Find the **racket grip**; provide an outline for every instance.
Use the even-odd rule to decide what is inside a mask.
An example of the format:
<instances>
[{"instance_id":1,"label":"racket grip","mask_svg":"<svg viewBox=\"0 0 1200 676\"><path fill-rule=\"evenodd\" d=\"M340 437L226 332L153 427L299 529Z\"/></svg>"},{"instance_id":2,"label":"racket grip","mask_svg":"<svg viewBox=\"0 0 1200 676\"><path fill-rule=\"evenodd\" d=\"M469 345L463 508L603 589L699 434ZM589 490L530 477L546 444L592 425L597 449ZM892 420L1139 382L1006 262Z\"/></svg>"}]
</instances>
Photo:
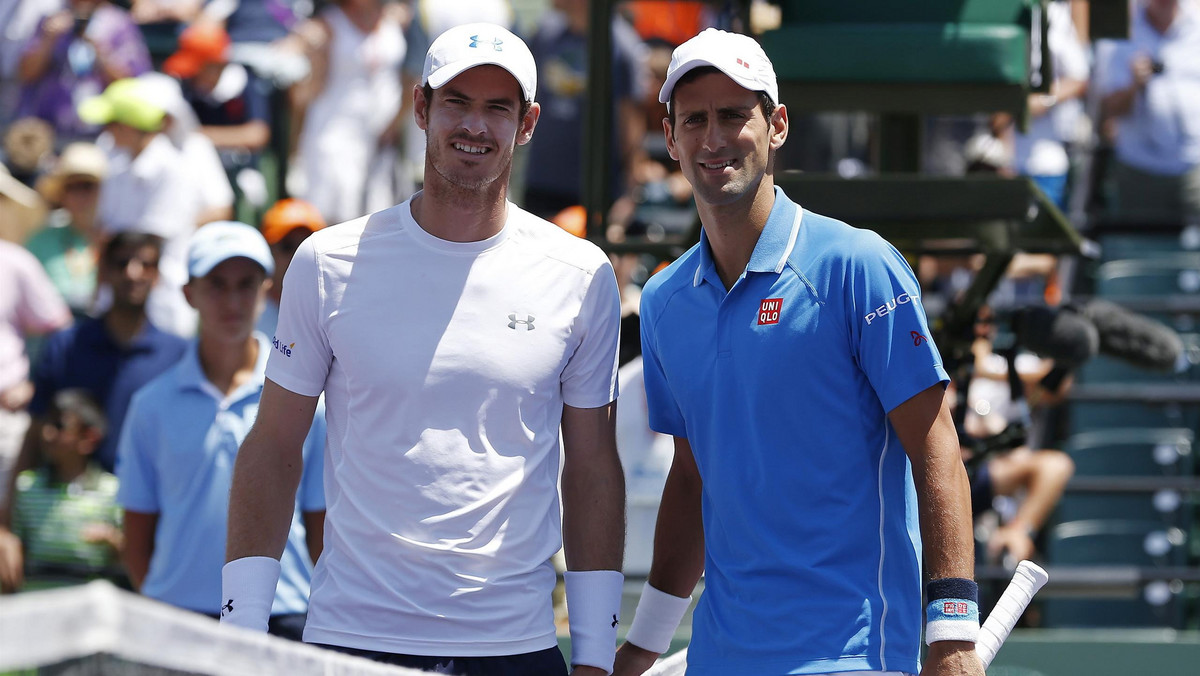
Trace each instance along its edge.
<instances>
[{"instance_id":1,"label":"racket grip","mask_svg":"<svg viewBox=\"0 0 1200 676\"><path fill-rule=\"evenodd\" d=\"M1034 596L1049 579L1046 571L1031 561L1025 560L1018 564L1013 578L982 626L976 646L977 653L985 669L989 666L999 649Z\"/></svg>"}]
</instances>

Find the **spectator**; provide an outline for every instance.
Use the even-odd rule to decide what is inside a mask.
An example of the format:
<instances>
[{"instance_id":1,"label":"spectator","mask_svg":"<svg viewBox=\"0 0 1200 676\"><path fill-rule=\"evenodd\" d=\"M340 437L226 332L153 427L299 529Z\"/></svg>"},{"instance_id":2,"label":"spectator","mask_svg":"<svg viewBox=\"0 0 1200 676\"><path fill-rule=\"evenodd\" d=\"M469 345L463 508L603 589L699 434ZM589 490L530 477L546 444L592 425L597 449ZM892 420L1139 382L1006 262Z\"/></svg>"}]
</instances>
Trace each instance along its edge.
<instances>
[{"instance_id":1,"label":"spectator","mask_svg":"<svg viewBox=\"0 0 1200 676\"><path fill-rule=\"evenodd\" d=\"M146 315L147 298L157 279L162 243L159 237L145 233L123 232L115 235L105 243L101 253L98 274L99 283L111 289L111 305L100 317L86 319L48 337L34 371L35 393L28 409L36 418L49 412L55 394L63 390L81 388L103 406L111 433L105 436L94 456L97 463L108 472L115 468L117 437L133 393L178 360L184 353L186 341L162 331ZM27 452L26 465L32 464L33 456Z\"/></svg>"},{"instance_id":2,"label":"spectator","mask_svg":"<svg viewBox=\"0 0 1200 676\"><path fill-rule=\"evenodd\" d=\"M195 314L183 298L182 287L186 280L186 248L188 238L196 226L200 204L199 191L189 173L184 157L162 132L166 111L155 103L149 87L138 79L124 79L111 84L102 95L84 100L80 106L81 118L104 125L118 154L127 155L102 183L97 215L101 232L107 235L126 230L156 234L164 239L159 282L149 302L149 314L159 328L185 336L193 335L195 328Z\"/></svg>"},{"instance_id":3,"label":"spectator","mask_svg":"<svg viewBox=\"0 0 1200 676\"><path fill-rule=\"evenodd\" d=\"M199 123L199 131L210 139L218 151L226 171L237 185L239 173L248 169L257 173L259 155L270 140L269 111L269 85L244 66L229 61L230 37L218 23L201 22L189 26L180 36L178 50L162 64L164 72L181 80L183 96L194 112Z\"/></svg>"},{"instance_id":4,"label":"spectator","mask_svg":"<svg viewBox=\"0 0 1200 676\"><path fill-rule=\"evenodd\" d=\"M524 206L533 214L549 219L566 207L582 203L583 186L582 169L585 163L582 153L585 110L587 104L587 39L590 8L587 0L554 0L555 12L546 14L536 34L529 43L538 64L538 79L542 86L539 132L530 146L525 183ZM612 167L610 203L626 192L634 160L638 155L646 130L639 107L645 85L644 46L625 18L614 16L612 23L612 99L614 103L614 141L608 166Z\"/></svg>"},{"instance_id":5,"label":"spectator","mask_svg":"<svg viewBox=\"0 0 1200 676\"><path fill-rule=\"evenodd\" d=\"M17 74L21 54L27 42L34 34L43 18L62 9L65 0L20 0L0 3L0 24L3 28L0 34L0 129L13 119L18 101L20 87Z\"/></svg>"},{"instance_id":6,"label":"spectator","mask_svg":"<svg viewBox=\"0 0 1200 676\"><path fill-rule=\"evenodd\" d=\"M1140 0L1131 12L1130 40L1107 42L1097 46L1098 80L1103 121L1115 121L1114 160L1109 168L1107 203L1112 217L1123 220L1141 219L1176 224L1200 218L1200 9L1194 0Z\"/></svg>"},{"instance_id":7,"label":"spectator","mask_svg":"<svg viewBox=\"0 0 1200 676\"><path fill-rule=\"evenodd\" d=\"M126 11L103 0L68 0L67 8L44 18L29 41L20 60L18 76L23 88L17 111L17 116L33 116L45 120L53 126L61 142L72 140L92 140L98 130L78 116L75 105L84 98L98 94L108 85L117 80L137 75L150 69L151 63L144 41Z\"/></svg>"},{"instance_id":8,"label":"spectator","mask_svg":"<svg viewBox=\"0 0 1200 676\"><path fill-rule=\"evenodd\" d=\"M400 109L402 96L400 69L407 49L402 31L408 15L402 6L377 0L336 0L298 30L307 43L313 72L299 99L307 105L293 175L300 184L292 192L315 204L328 222L341 222L396 204L395 168L396 148L381 146L381 137L390 136L389 129Z\"/></svg>"},{"instance_id":9,"label":"spectator","mask_svg":"<svg viewBox=\"0 0 1200 676\"><path fill-rule=\"evenodd\" d=\"M275 266L271 285L267 293L265 305L257 324L257 330L269 337L274 336L278 319L284 274L299 245L312 233L324 228L326 224L320 213L312 204L296 198L289 198L277 202L263 216L261 230L271 249Z\"/></svg>"},{"instance_id":10,"label":"spectator","mask_svg":"<svg viewBox=\"0 0 1200 676\"><path fill-rule=\"evenodd\" d=\"M116 502L117 478L94 462L92 456L105 434L106 422L103 411L83 389L57 392L48 415L39 424L35 434L42 467L22 473L18 478L13 504L13 531L22 543L24 554L24 591L77 584L99 577L119 581L124 577L118 555L121 548L120 511Z\"/></svg>"},{"instance_id":11,"label":"spectator","mask_svg":"<svg viewBox=\"0 0 1200 676\"><path fill-rule=\"evenodd\" d=\"M1069 1L1050 2L1047 8L1049 27L1047 38L1052 62L1053 80L1048 94L1030 94L1028 105L1030 120L1027 133L1022 133L1009 125L1013 130L1015 170L1019 174L1031 177L1056 206L1065 211L1067 207L1069 162L1068 147L1081 137L1081 126L1084 122L1083 100L1087 92L1090 67L1087 47L1080 39L1073 25Z\"/></svg>"},{"instance_id":12,"label":"spectator","mask_svg":"<svg viewBox=\"0 0 1200 676\"><path fill-rule=\"evenodd\" d=\"M989 561L997 562L1005 555L1014 563L1034 556L1036 535L1044 525L1060 499L1075 467L1067 453L1054 449L1033 450L1028 444L996 441L1012 438L1013 425L1027 424L1029 404L1048 405L1060 402L1070 382L1064 380L1051 392L1042 385L1054 366L1053 361L1026 354L1016 355L1011 363L1017 370L1019 384L1014 386L1009 377L1010 362L1007 357L995 352L992 341L995 331L992 310L984 306L976 323L976 338L972 345L974 365L968 390L962 431L966 437L961 448L971 481L972 507L975 519L992 509L996 496L1022 496L1015 512L988 535L985 554Z\"/></svg>"},{"instance_id":13,"label":"spectator","mask_svg":"<svg viewBox=\"0 0 1200 676\"><path fill-rule=\"evenodd\" d=\"M29 416L26 409L33 395L33 386L29 379L30 365L25 342L28 337L47 334L71 323L70 311L38 262L28 251L16 244L0 240L0 504L6 502L11 481L8 474L16 459L29 422Z\"/></svg>"},{"instance_id":14,"label":"spectator","mask_svg":"<svg viewBox=\"0 0 1200 676\"><path fill-rule=\"evenodd\" d=\"M91 310L96 290L98 232L96 226L96 213L100 184L107 174L107 159L103 151L89 143L79 142L66 146L52 171L39 182L38 189L49 204L57 207L43 228L30 239L26 246L42 264L50 278L77 318L82 318Z\"/></svg>"},{"instance_id":15,"label":"spectator","mask_svg":"<svg viewBox=\"0 0 1200 676\"><path fill-rule=\"evenodd\" d=\"M183 157L198 191L199 199L197 226L214 221L233 218L235 197L230 181L217 150L212 141L200 131L196 113L184 98L180 83L170 76L156 72L142 74L138 79L147 85L146 93L154 103L165 111L166 117L163 131Z\"/></svg>"},{"instance_id":16,"label":"spectator","mask_svg":"<svg viewBox=\"0 0 1200 676\"><path fill-rule=\"evenodd\" d=\"M29 235L45 217L45 206L38 193L12 176L5 165L0 162L0 241L19 243L25 242Z\"/></svg>"},{"instance_id":17,"label":"spectator","mask_svg":"<svg viewBox=\"0 0 1200 676\"><path fill-rule=\"evenodd\" d=\"M268 245L250 225L220 221L198 229L189 247L187 299L200 313L199 336L182 360L136 393L121 433L118 472L120 483L119 500L124 508L125 560L132 582L145 596L216 618L221 607L221 569L225 552L213 543L224 542L233 459L255 418L264 382L267 358L273 348L267 338L253 330L274 266ZM320 554L325 505L322 484L324 418L318 414L304 444L302 479L282 561L282 572L271 615L271 632L299 640L303 629L313 563Z\"/></svg>"}]
</instances>

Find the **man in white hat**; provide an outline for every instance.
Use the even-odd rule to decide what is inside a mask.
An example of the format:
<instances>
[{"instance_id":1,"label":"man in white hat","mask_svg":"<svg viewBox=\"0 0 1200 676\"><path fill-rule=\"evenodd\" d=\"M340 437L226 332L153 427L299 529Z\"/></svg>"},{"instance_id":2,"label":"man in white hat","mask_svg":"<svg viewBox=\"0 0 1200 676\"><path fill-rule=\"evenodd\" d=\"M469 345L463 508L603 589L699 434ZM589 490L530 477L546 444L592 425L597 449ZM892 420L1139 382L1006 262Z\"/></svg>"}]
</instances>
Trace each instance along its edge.
<instances>
[{"instance_id":1,"label":"man in white hat","mask_svg":"<svg viewBox=\"0 0 1200 676\"><path fill-rule=\"evenodd\" d=\"M917 281L901 255L878 235L805 210L773 184L775 156L787 137L788 121L771 63L753 38L710 29L676 48L658 100L669 105L664 125L668 150L692 185L703 230L700 242L646 284L640 307L645 377L651 428L675 436L675 456L661 500L651 572L614 673L639 674L666 650L702 571L707 582L694 615L687 667L689 676L857 673L916 674L920 669L922 544L930 599L925 637L930 646L924 674L983 674L972 644L978 632L969 488L943 392L948 381L921 307Z\"/></svg>"},{"instance_id":2,"label":"man in white hat","mask_svg":"<svg viewBox=\"0 0 1200 676\"><path fill-rule=\"evenodd\" d=\"M299 246L286 274L268 379L256 424L237 459L224 581L225 622L262 629L296 487L300 440L294 421L308 417L324 391L329 425L327 547L317 565L305 640L393 664L451 674L534 676L568 673L556 641L551 600L556 578L550 558L565 543L574 674L606 674L612 669L622 581L624 485L614 439L619 301L614 271L599 248L523 211L506 200L514 147L529 142L538 119L535 61L523 41L500 26L476 23L452 28L434 40L426 57L422 85L413 89L415 118L427 137L424 190L397 206L313 233ZM563 442L562 521L559 514L560 428Z\"/></svg>"}]
</instances>

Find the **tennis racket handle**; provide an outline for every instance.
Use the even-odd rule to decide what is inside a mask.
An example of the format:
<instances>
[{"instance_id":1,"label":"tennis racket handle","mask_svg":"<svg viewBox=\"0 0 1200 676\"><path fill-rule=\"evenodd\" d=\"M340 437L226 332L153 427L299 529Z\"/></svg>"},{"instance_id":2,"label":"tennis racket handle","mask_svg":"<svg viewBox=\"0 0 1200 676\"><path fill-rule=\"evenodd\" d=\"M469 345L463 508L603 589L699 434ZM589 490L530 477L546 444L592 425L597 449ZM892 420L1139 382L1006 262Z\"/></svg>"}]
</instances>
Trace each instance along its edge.
<instances>
[{"instance_id":1,"label":"tennis racket handle","mask_svg":"<svg viewBox=\"0 0 1200 676\"><path fill-rule=\"evenodd\" d=\"M982 626L976 646L977 653L985 669L989 666L1000 647L1009 635L1019 618L1034 596L1049 579L1046 571L1031 561L1025 560L1018 564L1013 578Z\"/></svg>"}]
</instances>

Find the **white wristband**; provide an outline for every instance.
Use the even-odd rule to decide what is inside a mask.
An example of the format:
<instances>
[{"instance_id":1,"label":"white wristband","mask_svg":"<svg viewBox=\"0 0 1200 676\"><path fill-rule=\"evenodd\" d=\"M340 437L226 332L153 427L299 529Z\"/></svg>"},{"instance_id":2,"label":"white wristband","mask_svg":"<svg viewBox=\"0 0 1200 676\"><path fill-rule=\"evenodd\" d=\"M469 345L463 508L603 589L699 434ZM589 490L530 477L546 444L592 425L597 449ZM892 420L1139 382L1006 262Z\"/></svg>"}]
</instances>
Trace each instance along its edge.
<instances>
[{"instance_id":1,"label":"white wristband","mask_svg":"<svg viewBox=\"0 0 1200 676\"><path fill-rule=\"evenodd\" d=\"M609 570L565 571L564 576L571 642L571 666L590 666L603 669L608 673L612 672L615 659L616 639L624 577L620 572Z\"/></svg>"},{"instance_id":2,"label":"white wristband","mask_svg":"<svg viewBox=\"0 0 1200 676\"><path fill-rule=\"evenodd\" d=\"M626 641L651 652L661 654L666 652L682 618L693 600L689 597L678 597L658 590L647 582L644 586L632 624L626 636Z\"/></svg>"},{"instance_id":3,"label":"white wristband","mask_svg":"<svg viewBox=\"0 0 1200 676\"><path fill-rule=\"evenodd\" d=\"M270 557L254 556L236 559L225 564L222 569L222 606L220 612L221 624L228 624L266 633L281 568L279 560Z\"/></svg>"}]
</instances>

